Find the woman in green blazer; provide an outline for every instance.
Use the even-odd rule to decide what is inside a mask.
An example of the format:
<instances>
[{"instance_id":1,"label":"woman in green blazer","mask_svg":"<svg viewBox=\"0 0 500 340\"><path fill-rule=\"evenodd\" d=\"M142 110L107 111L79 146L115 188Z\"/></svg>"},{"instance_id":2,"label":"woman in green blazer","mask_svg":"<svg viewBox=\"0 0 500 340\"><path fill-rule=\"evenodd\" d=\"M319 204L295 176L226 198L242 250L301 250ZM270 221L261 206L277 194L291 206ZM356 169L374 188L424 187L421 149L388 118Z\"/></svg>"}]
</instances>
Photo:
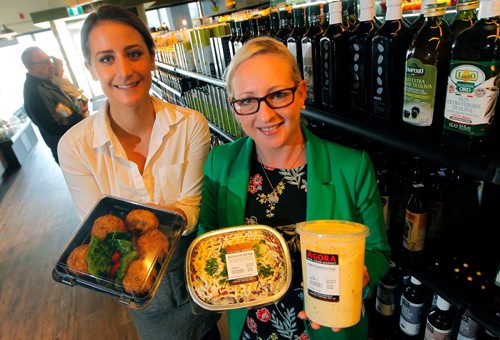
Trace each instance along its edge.
<instances>
[{"instance_id":1,"label":"woman in green blazer","mask_svg":"<svg viewBox=\"0 0 500 340\"><path fill-rule=\"evenodd\" d=\"M306 220L329 219L349 220L364 224L371 230L366 242L365 265L367 270L364 293L375 286L389 268L388 260L390 253L381 208L381 202L371 161L366 153L320 139L300 123L300 111L307 95L306 82L302 79L294 58L284 45L271 38L258 38L248 41L234 57L227 71L228 92L233 109L247 136L232 143L216 147L210 153L206 163L199 226L199 232L237 225L262 224L272 226L284 236L290 250L294 272L291 286L284 298L275 304L253 309L241 309L227 312L231 339L367 339L367 319L363 311L361 320L357 325L334 332L330 328L322 327L316 331L318 325L299 319L299 312L303 310L303 296L299 238L295 231L295 224Z\"/></svg>"}]
</instances>

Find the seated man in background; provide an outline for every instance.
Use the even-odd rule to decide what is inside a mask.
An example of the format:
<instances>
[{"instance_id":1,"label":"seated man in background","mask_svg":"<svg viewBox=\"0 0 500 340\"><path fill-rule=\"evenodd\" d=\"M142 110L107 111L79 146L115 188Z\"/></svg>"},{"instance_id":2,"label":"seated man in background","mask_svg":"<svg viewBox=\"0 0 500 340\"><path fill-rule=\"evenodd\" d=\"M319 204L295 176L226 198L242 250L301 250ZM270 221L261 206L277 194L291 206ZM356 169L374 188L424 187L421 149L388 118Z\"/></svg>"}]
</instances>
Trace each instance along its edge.
<instances>
[{"instance_id":1,"label":"seated man in background","mask_svg":"<svg viewBox=\"0 0 500 340\"><path fill-rule=\"evenodd\" d=\"M50 81L54 74L54 66L51 59L44 51L37 47L29 47L21 54L21 59L27 70L26 78L24 86L24 107L28 115L35 125L37 125L44 140L47 145L51 150L54 158L58 164L57 147L59 140L66 131L75 124L85 118L85 115L88 110L87 105L76 100Z\"/></svg>"}]
</instances>

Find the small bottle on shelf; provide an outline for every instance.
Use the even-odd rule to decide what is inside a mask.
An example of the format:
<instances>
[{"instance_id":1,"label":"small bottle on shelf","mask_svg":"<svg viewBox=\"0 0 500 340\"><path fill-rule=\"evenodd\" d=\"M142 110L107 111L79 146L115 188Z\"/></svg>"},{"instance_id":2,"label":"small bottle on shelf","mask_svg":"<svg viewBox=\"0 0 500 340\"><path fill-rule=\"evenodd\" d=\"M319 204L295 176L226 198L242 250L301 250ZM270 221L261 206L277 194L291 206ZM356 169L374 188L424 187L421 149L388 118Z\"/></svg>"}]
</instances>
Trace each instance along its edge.
<instances>
[{"instance_id":1,"label":"small bottle on shelf","mask_svg":"<svg viewBox=\"0 0 500 340\"><path fill-rule=\"evenodd\" d=\"M447 340L451 339L451 333L453 326L452 316L450 312L450 303L438 295L435 308L430 312L427 318L426 329L425 328L424 340Z\"/></svg>"},{"instance_id":2,"label":"small bottle on shelf","mask_svg":"<svg viewBox=\"0 0 500 340\"><path fill-rule=\"evenodd\" d=\"M479 326L479 325L475 320L471 318L468 311L465 311L462 315L460 324L457 336L457 340L476 340L478 336Z\"/></svg>"},{"instance_id":3,"label":"small bottle on shelf","mask_svg":"<svg viewBox=\"0 0 500 340\"><path fill-rule=\"evenodd\" d=\"M399 327L402 332L408 336L413 337L417 337L420 333L425 301L425 294L421 282L411 275L410 281L410 285L406 287L403 293Z\"/></svg>"}]
</instances>

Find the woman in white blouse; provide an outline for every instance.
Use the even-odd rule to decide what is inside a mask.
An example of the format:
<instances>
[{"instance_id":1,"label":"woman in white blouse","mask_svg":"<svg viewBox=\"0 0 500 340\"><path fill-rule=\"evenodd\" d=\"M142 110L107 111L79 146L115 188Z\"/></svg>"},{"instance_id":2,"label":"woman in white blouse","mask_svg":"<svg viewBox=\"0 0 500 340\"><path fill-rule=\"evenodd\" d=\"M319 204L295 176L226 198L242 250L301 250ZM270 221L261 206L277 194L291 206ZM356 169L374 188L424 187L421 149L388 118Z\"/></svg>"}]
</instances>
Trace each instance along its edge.
<instances>
[{"instance_id":1,"label":"woman in white blouse","mask_svg":"<svg viewBox=\"0 0 500 340\"><path fill-rule=\"evenodd\" d=\"M193 231L198 219L204 163L208 155L210 135L207 122L201 113L164 102L149 95L152 80L151 72L154 68L154 42L148 30L139 18L127 10L112 6L103 6L87 17L81 31L81 43L86 65L94 80L99 81L107 98L107 103L103 111L87 118L68 131L59 142L58 151L61 168L79 216L82 220L101 196L106 194L176 210L186 218L188 228L181 239L157 294L148 308L140 312L130 312L140 336L144 339L218 339L217 315L192 315L184 278L184 265L186 249L194 236Z\"/></svg>"}]
</instances>

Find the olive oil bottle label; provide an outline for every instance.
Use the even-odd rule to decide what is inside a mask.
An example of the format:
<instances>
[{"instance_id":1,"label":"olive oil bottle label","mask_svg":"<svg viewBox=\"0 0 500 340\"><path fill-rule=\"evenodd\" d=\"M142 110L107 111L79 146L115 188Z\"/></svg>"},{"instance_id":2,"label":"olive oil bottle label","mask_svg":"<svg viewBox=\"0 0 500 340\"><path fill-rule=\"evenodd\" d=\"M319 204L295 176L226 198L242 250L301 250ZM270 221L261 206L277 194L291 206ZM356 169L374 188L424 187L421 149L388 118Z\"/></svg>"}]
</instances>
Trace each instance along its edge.
<instances>
[{"instance_id":1,"label":"olive oil bottle label","mask_svg":"<svg viewBox=\"0 0 500 340\"><path fill-rule=\"evenodd\" d=\"M431 125L433 120L434 107L437 75L437 68L433 65L424 64L418 58L411 58L406 61L405 68L404 96L403 113L402 118L404 122L412 125L426 127Z\"/></svg>"},{"instance_id":2,"label":"olive oil bottle label","mask_svg":"<svg viewBox=\"0 0 500 340\"><path fill-rule=\"evenodd\" d=\"M427 213L414 213L406 209L406 215L404 229L403 242L403 246L407 249L411 251L420 251L424 248L425 235L427 223Z\"/></svg>"},{"instance_id":3,"label":"olive oil bottle label","mask_svg":"<svg viewBox=\"0 0 500 340\"><path fill-rule=\"evenodd\" d=\"M424 303L413 303L409 301L403 296L402 298L400 320L399 325L401 330L406 334L412 336L418 335L420 331L420 327L423 311Z\"/></svg>"},{"instance_id":4,"label":"olive oil bottle label","mask_svg":"<svg viewBox=\"0 0 500 340\"><path fill-rule=\"evenodd\" d=\"M458 60L452 60L450 70L448 81L448 87L444 117L444 129L465 134L472 136L487 136L493 119L499 90L500 74L500 61L484 62L474 62Z\"/></svg>"},{"instance_id":5,"label":"olive oil bottle label","mask_svg":"<svg viewBox=\"0 0 500 340\"><path fill-rule=\"evenodd\" d=\"M294 56L295 60L297 60L297 49L296 42L291 42L290 40L287 44L288 49L293 56Z\"/></svg>"},{"instance_id":6,"label":"olive oil bottle label","mask_svg":"<svg viewBox=\"0 0 500 340\"><path fill-rule=\"evenodd\" d=\"M313 57L313 44L310 42L302 42L303 64L303 69L304 79L307 85L307 90L306 99L314 100L314 80Z\"/></svg>"}]
</instances>

